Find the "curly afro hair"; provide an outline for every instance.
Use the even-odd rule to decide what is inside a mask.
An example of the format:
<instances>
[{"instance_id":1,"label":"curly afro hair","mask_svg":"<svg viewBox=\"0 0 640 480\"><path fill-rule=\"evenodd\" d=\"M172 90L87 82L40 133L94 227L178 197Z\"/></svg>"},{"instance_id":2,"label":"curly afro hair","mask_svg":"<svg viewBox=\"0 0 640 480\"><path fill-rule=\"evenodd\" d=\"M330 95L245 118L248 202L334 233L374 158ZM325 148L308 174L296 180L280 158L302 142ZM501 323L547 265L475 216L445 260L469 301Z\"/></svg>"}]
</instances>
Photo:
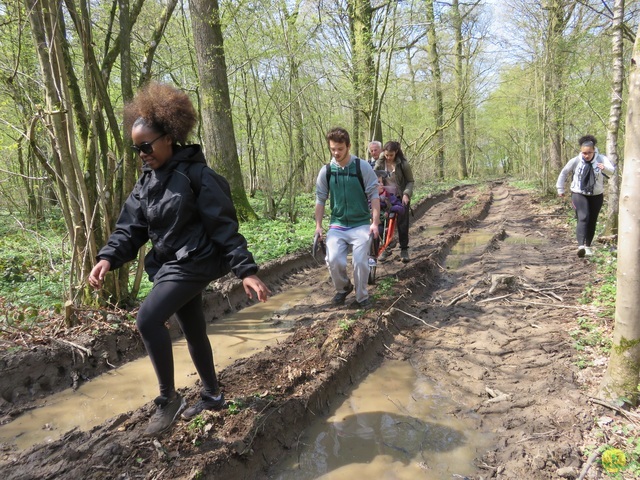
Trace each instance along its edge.
<instances>
[{"instance_id":1,"label":"curly afro hair","mask_svg":"<svg viewBox=\"0 0 640 480\"><path fill-rule=\"evenodd\" d=\"M189 135L197 122L197 113L188 95L172 86L155 82L151 82L138 92L132 101L125 106L124 113L124 120L125 128L129 130L135 126L143 125L157 132L169 135L174 143L185 144Z\"/></svg>"},{"instance_id":2,"label":"curly afro hair","mask_svg":"<svg viewBox=\"0 0 640 480\"><path fill-rule=\"evenodd\" d=\"M592 142L594 147L597 143L597 142L596 138L592 135L587 135L580 137L578 141L579 146L581 146L586 142Z\"/></svg>"}]
</instances>

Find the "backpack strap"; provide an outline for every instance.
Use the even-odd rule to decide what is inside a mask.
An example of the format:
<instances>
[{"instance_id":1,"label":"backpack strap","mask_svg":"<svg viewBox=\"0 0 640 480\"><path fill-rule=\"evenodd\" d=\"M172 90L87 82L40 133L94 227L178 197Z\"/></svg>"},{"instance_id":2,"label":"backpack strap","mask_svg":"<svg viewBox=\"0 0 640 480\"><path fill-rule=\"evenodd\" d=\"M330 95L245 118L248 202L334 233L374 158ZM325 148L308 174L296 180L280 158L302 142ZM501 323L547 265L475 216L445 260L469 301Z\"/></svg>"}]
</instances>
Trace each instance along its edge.
<instances>
[{"instance_id":1,"label":"backpack strap","mask_svg":"<svg viewBox=\"0 0 640 480\"><path fill-rule=\"evenodd\" d=\"M176 169L179 173L187 177L190 183L191 188L197 198L200 194L202 181L202 172L206 166L205 164L197 163L200 167L197 172L191 167L195 164L184 162L179 162Z\"/></svg>"},{"instance_id":2,"label":"backpack strap","mask_svg":"<svg viewBox=\"0 0 640 480\"><path fill-rule=\"evenodd\" d=\"M362 191L366 193L361 167L361 158L356 157L355 161L356 169L356 175L358 179L362 189ZM325 164L325 173L328 189L330 190L330 182L332 174L331 168L331 164ZM336 180L337 182L337 177Z\"/></svg>"}]
</instances>

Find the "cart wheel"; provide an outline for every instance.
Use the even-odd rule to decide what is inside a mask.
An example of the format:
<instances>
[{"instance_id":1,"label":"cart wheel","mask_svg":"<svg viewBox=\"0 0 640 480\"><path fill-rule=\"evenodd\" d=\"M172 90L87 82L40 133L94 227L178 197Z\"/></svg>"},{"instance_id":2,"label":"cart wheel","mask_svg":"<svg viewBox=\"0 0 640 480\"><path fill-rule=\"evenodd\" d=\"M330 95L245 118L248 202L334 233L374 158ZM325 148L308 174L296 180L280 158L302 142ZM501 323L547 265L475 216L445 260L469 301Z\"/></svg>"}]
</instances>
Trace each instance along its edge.
<instances>
[{"instance_id":1,"label":"cart wheel","mask_svg":"<svg viewBox=\"0 0 640 480\"><path fill-rule=\"evenodd\" d=\"M369 269L368 284L371 285L375 285L377 264L371 264L369 265Z\"/></svg>"}]
</instances>

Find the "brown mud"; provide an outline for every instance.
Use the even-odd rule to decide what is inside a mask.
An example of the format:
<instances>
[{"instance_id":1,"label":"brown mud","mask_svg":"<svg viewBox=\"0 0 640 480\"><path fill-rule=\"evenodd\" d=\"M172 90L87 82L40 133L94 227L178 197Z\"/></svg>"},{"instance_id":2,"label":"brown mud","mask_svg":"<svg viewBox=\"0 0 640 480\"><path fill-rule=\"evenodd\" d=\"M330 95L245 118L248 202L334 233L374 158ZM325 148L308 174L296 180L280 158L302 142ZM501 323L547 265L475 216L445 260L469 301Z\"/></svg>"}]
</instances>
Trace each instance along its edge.
<instances>
[{"instance_id":1,"label":"brown mud","mask_svg":"<svg viewBox=\"0 0 640 480\"><path fill-rule=\"evenodd\" d=\"M231 410L204 414L196 425L179 420L170 432L155 440L141 437L152 411L150 404L112 419L86 433L75 429L58 440L20 452L13 445L0 445L0 467L6 479L77 478L89 479L264 478L286 451L296 448L301 432L312 419L326 412L330 401L386 358L409 361L420 374L437 382L456 404L447 414L470 421L474 428L492 435L495 444L474 462L478 471L470 479L538 479L577 478L586 459L581 447L602 408L589 402L590 386L581 381L570 334L581 307L577 300L595 265L575 257L572 235L561 207L541 202L529 194L502 183L475 187L460 187L416 205L411 228L411 263L401 264L397 254L378 267L374 309L363 312L346 307L332 307L329 302L333 292L326 269L305 253L267 264L260 275L276 293L301 285L315 285L314 292L286 313L296 323L291 336L276 346L236 362L219 373ZM93 312L81 321L94 323L79 334L30 346L15 354L5 353L0 361L2 384L0 406L5 424L21 412L45 403L47 394L116 367L144 353L130 320L110 321ZM215 283L206 297L207 313L212 320L248 304L237 280L225 279ZM455 247L478 232L489 240L473 244L454 259ZM198 386L183 390L190 402L196 401ZM594 467L586 478L599 478Z\"/></svg>"}]
</instances>

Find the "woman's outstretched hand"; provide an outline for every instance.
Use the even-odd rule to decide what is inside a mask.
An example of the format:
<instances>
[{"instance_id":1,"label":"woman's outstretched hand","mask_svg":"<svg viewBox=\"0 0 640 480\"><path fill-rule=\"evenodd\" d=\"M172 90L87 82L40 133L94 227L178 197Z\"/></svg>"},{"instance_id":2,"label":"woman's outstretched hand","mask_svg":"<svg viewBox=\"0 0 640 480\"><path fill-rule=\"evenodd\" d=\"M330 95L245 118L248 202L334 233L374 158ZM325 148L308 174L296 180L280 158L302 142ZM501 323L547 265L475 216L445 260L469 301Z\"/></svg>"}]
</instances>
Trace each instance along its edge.
<instances>
[{"instance_id":1,"label":"woman's outstretched hand","mask_svg":"<svg viewBox=\"0 0 640 480\"><path fill-rule=\"evenodd\" d=\"M92 270L89 275L88 280L91 286L95 289L101 289L104 279L106 275L110 270L110 261L103 259L96 264Z\"/></svg>"},{"instance_id":2,"label":"woman's outstretched hand","mask_svg":"<svg viewBox=\"0 0 640 480\"><path fill-rule=\"evenodd\" d=\"M255 275L251 275L242 279L243 286L248 298L252 299L253 295L252 290L256 293L258 300L262 302L266 302L269 295L271 295L271 292L267 286Z\"/></svg>"}]
</instances>

